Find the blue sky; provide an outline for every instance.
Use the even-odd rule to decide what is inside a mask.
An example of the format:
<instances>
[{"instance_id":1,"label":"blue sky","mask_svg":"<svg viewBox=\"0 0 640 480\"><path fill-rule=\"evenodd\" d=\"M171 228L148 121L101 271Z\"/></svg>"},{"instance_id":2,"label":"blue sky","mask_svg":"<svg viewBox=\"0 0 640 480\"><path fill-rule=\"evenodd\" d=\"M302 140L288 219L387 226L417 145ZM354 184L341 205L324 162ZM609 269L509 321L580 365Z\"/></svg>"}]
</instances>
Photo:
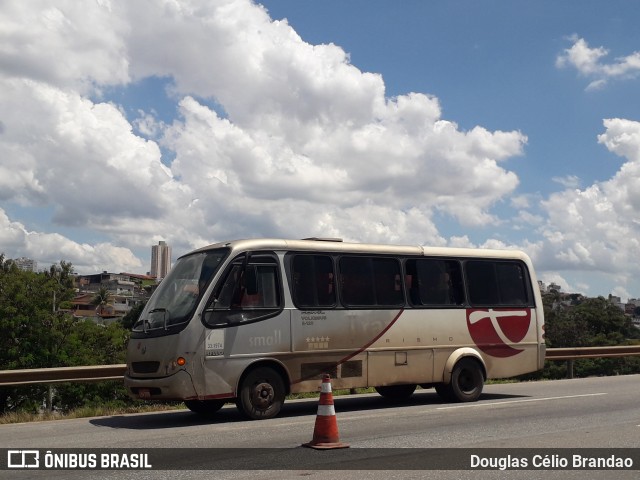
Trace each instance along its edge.
<instances>
[{"instance_id":1,"label":"blue sky","mask_svg":"<svg viewBox=\"0 0 640 480\"><path fill-rule=\"evenodd\" d=\"M43 266L62 260L71 261L79 272L109 271L148 272L151 245L166 239L177 255L212 242L241 237L270 236L286 237L335 236L356 241L525 249L533 259L541 279L589 295L640 297L640 243L640 123L637 100L640 86L640 10L632 2L556 1L316 1L272 0L256 3L246 0L103 2L56 1L5 2L0 10L0 251L8 257L33 257Z\"/></svg>"},{"instance_id":2,"label":"blue sky","mask_svg":"<svg viewBox=\"0 0 640 480\"><path fill-rule=\"evenodd\" d=\"M519 1L406 1L399 4L387 1L348 1L307 2L276 0L263 2L274 19L286 18L301 36L310 43L334 43L344 48L350 55L352 63L362 70L382 73L389 97L419 91L437 96L441 103L444 117L457 122L464 130L480 125L490 130L520 130L530 138L526 150L527 161L515 161L511 167L518 172L524 191L539 190L543 195L558 188L547 182L549 169L556 171L558 177L577 175L587 184L609 178L617 169L619 162L603 148L597 146L597 136L603 132L602 119L611 117L638 118L638 104L628 100L640 92L639 81L621 81L595 92L584 92L590 82L571 68L558 69L555 64L558 55L572 46L571 35L577 35L596 47L603 45L610 50L610 60L636 52L640 43L640 9L632 8L628 2L599 2L587 1L541 2Z\"/></svg>"}]
</instances>

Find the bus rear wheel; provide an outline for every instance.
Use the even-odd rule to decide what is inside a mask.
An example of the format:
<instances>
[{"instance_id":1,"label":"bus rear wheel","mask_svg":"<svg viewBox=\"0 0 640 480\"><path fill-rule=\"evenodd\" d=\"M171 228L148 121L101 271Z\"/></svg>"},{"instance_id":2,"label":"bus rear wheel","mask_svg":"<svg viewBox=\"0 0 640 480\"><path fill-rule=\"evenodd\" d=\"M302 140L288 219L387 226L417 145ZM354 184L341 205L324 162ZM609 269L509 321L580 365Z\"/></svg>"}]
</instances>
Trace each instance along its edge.
<instances>
[{"instance_id":1,"label":"bus rear wheel","mask_svg":"<svg viewBox=\"0 0 640 480\"><path fill-rule=\"evenodd\" d=\"M417 386L414 384L407 385L399 385L383 386L375 387L376 392L389 401L396 402L403 401L409 398L414 392Z\"/></svg>"},{"instance_id":2,"label":"bus rear wheel","mask_svg":"<svg viewBox=\"0 0 640 480\"><path fill-rule=\"evenodd\" d=\"M285 390L282 378L276 371L271 368L265 367L260 367L250 371L242 381L239 391L236 403L238 410L246 417L254 420L261 419L266 419L275 417L280 411L285 399Z\"/></svg>"},{"instance_id":3,"label":"bus rear wheel","mask_svg":"<svg viewBox=\"0 0 640 480\"><path fill-rule=\"evenodd\" d=\"M484 383L484 375L481 367L477 361L469 358L464 358L456 363L452 372L451 381L449 384L440 384L436 385L436 391L445 401L460 402L469 402L476 401L482 392Z\"/></svg>"},{"instance_id":4,"label":"bus rear wheel","mask_svg":"<svg viewBox=\"0 0 640 480\"><path fill-rule=\"evenodd\" d=\"M209 416L214 414L221 409L226 402L225 400L185 400L184 402L188 409L195 413L199 415L205 416Z\"/></svg>"}]
</instances>

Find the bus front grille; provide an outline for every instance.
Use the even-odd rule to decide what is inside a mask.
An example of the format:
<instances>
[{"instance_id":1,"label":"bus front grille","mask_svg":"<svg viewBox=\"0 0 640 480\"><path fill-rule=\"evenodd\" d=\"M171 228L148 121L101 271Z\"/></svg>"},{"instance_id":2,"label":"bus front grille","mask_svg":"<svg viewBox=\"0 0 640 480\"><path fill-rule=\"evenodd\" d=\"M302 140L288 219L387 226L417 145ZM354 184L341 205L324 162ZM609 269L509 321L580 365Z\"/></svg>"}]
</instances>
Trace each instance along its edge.
<instances>
[{"instance_id":1,"label":"bus front grille","mask_svg":"<svg viewBox=\"0 0 640 480\"><path fill-rule=\"evenodd\" d=\"M132 369L134 373L145 374L155 373L159 370L160 362L154 361L146 361L144 362L132 362Z\"/></svg>"}]
</instances>

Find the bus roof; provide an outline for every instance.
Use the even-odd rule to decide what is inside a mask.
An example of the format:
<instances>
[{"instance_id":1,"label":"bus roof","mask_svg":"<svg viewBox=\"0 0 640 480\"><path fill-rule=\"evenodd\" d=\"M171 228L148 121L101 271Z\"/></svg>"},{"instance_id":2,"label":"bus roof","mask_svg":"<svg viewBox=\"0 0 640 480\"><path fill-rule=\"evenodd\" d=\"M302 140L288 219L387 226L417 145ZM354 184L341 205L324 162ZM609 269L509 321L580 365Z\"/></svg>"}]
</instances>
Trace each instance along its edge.
<instances>
[{"instance_id":1,"label":"bus roof","mask_svg":"<svg viewBox=\"0 0 640 480\"><path fill-rule=\"evenodd\" d=\"M261 238L259 239L240 239L212 244L195 251L199 252L221 248L229 248L235 253L256 250L294 251L343 253L374 254L404 255L413 256L443 256L520 259L530 264L530 259L524 252L514 249L486 249L468 248L434 247L414 245L393 245L366 243L344 242L339 239L325 239L317 238L294 240L296 239L281 239Z\"/></svg>"}]
</instances>

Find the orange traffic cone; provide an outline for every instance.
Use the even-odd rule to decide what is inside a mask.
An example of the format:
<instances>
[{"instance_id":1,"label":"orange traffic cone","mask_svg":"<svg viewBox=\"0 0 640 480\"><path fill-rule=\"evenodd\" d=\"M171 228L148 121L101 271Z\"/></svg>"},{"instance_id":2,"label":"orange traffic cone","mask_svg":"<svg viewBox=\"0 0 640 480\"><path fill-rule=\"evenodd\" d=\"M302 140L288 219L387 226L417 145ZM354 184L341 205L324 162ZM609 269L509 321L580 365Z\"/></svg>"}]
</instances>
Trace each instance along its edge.
<instances>
[{"instance_id":1,"label":"orange traffic cone","mask_svg":"<svg viewBox=\"0 0 640 480\"><path fill-rule=\"evenodd\" d=\"M303 444L302 446L317 449L327 449L348 448L350 445L340 442L330 380L330 375L324 373L322 383L319 403L312 442Z\"/></svg>"}]
</instances>

